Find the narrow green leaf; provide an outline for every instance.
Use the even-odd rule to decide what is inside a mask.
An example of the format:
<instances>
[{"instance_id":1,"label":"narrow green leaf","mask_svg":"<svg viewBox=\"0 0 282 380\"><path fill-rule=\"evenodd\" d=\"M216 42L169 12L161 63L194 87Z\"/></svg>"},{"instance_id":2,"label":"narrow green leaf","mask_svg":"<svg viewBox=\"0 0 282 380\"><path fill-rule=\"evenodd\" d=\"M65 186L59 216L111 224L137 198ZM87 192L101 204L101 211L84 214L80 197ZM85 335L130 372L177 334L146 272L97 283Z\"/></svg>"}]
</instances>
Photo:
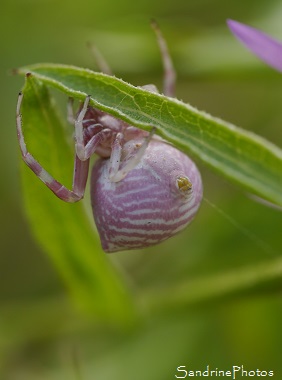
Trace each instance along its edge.
<instances>
[{"instance_id":1,"label":"narrow green leaf","mask_svg":"<svg viewBox=\"0 0 282 380\"><path fill-rule=\"evenodd\" d=\"M282 282L282 262L281 258L277 258L270 261L238 269L224 273L197 278L181 283L169 288L163 288L155 290L150 289L149 293L140 295L140 301L141 309L145 314L162 313L166 310L197 308L204 309L227 301L231 301L237 298L253 295L272 294L277 291L281 292Z\"/></svg>"},{"instance_id":2,"label":"narrow green leaf","mask_svg":"<svg viewBox=\"0 0 282 380\"><path fill-rule=\"evenodd\" d=\"M132 306L129 296L121 278L113 268L106 255L102 252L98 238L93 229L86 214L83 203L68 204L56 198L53 194L31 171L23 162L21 168L22 172L23 194L25 208L35 236L44 249L50 256L60 274L81 306L99 319L118 323L123 322L127 323L132 316ZM55 105L46 87L33 76L28 76L23 91L24 96L21 110L24 134L28 149L55 177L63 181L72 176L74 154L66 140L64 125L60 122Z\"/></svg>"},{"instance_id":3,"label":"narrow green leaf","mask_svg":"<svg viewBox=\"0 0 282 380\"><path fill-rule=\"evenodd\" d=\"M158 134L185 152L198 158L210 167L228 179L240 185L243 189L282 206L282 150L273 144L253 133L243 130L217 118L211 116L175 99L169 98L159 94L155 94L133 86L113 77L83 69L70 66L49 64L39 64L19 69L20 74L30 72L46 84L54 87L75 98L82 100L90 93L92 97L91 104L96 107L122 119L137 127L148 130L155 126Z\"/></svg>"}]
</instances>

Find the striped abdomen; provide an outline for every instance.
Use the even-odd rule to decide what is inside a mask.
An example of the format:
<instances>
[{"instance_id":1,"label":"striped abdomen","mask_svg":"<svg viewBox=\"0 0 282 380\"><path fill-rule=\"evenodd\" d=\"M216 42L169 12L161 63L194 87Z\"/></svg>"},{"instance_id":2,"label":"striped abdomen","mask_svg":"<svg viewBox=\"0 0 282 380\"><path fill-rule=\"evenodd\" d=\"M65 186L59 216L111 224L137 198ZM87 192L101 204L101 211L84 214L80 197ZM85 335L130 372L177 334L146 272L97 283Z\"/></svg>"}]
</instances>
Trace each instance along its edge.
<instances>
[{"instance_id":1,"label":"striped abdomen","mask_svg":"<svg viewBox=\"0 0 282 380\"><path fill-rule=\"evenodd\" d=\"M151 141L143 157L137 166L129 172L125 178L118 182L110 182L109 177L110 159L99 159L93 167L91 182L91 195L93 212L103 249L107 252L141 248L160 243L184 229L194 216L199 207L202 197L202 184L199 172L194 163L184 154L166 143L155 141Z\"/></svg>"}]
</instances>

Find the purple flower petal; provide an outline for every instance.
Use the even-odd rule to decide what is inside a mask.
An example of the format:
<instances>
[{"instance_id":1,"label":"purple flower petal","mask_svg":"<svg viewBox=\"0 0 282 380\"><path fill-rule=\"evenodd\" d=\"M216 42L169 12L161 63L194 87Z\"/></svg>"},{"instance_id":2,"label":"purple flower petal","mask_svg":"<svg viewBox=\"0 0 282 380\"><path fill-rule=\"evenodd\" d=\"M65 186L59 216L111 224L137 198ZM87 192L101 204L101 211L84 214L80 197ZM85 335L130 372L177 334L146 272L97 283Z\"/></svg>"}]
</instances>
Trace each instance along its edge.
<instances>
[{"instance_id":1,"label":"purple flower petal","mask_svg":"<svg viewBox=\"0 0 282 380\"><path fill-rule=\"evenodd\" d=\"M235 36L251 51L270 66L277 70L282 72L282 43L276 40L264 33L256 29L236 21L231 20L227 20L227 23L230 29Z\"/></svg>"}]
</instances>

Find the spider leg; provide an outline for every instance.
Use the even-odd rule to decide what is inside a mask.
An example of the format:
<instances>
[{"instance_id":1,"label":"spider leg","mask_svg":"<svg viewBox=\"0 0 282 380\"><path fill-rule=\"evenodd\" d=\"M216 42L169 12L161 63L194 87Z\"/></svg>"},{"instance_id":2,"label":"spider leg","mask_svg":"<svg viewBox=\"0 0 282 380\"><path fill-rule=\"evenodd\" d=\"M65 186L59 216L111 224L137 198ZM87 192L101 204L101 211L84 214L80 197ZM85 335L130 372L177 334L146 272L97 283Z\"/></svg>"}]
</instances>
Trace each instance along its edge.
<instances>
[{"instance_id":1,"label":"spider leg","mask_svg":"<svg viewBox=\"0 0 282 380\"><path fill-rule=\"evenodd\" d=\"M131 170L135 168L138 163L139 163L145 152L145 151L149 144L155 132L156 128L154 127L151 131L149 135L145 138L143 143L135 155L131 157L125 165L120 169L116 171L111 175L110 176L110 180L113 182L118 182L124 178ZM115 146L112 147L112 154L113 156L115 153L115 149L120 149L120 156L121 154L121 145L119 145L119 148L115 148ZM120 157L119 159L119 164L120 162Z\"/></svg>"},{"instance_id":2,"label":"spider leg","mask_svg":"<svg viewBox=\"0 0 282 380\"><path fill-rule=\"evenodd\" d=\"M121 161L122 147L122 143L123 137L122 133L118 133L112 144L111 149L112 149L110 158L110 162L109 177L112 182L116 182L120 180L115 181L116 176L119 171L120 161Z\"/></svg>"},{"instance_id":3,"label":"spider leg","mask_svg":"<svg viewBox=\"0 0 282 380\"><path fill-rule=\"evenodd\" d=\"M72 190L67 189L66 187L52 177L29 152L28 152L23 133L21 116L20 112L23 95L24 94L20 93L18 98L17 109L17 134L19 142L21 152L23 160L43 183L59 198L67 202L76 202L83 198L84 193L87 179L88 176L89 160L83 162L76 156L75 158L73 180Z\"/></svg>"},{"instance_id":4,"label":"spider leg","mask_svg":"<svg viewBox=\"0 0 282 380\"><path fill-rule=\"evenodd\" d=\"M164 82L163 89L164 95L172 97L176 96L175 95L175 89L176 73L170 56L166 42L164 38L156 21L154 19L151 23L151 25L156 35L157 40L162 58L164 70Z\"/></svg>"},{"instance_id":5,"label":"spider leg","mask_svg":"<svg viewBox=\"0 0 282 380\"><path fill-rule=\"evenodd\" d=\"M75 125L75 123L76 119L75 114L73 109L74 99L71 97L68 98L67 109L67 119L70 124ZM83 119L82 123L88 123L92 122L95 123L95 120L93 119Z\"/></svg>"},{"instance_id":6,"label":"spider leg","mask_svg":"<svg viewBox=\"0 0 282 380\"><path fill-rule=\"evenodd\" d=\"M87 111L91 97L89 94L86 98L80 111L77 118L75 120L75 144L76 152L78 156L81 160L84 160L85 152L85 147L83 129L83 121Z\"/></svg>"},{"instance_id":7,"label":"spider leg","mask_svg":"<svg viewBox=\"0 0 282 380\"><path fill-rule=\"evenodd\" d=\"M92 137L89 141L85 146L84 149L84 153L81 159L83 161L89 159L95 152L100 143L104 140L111 135L111 131L109 128L105 128L107 129L102 130Z\"/></svg>"},{"instance_id":8,"label":"spider leg","mask_svg":"<svg viewBox=\"0 0 282 380\"><path fill-rule=\"evenodd\" d=\"M92 43L88 43L88 47L89 47L94 57L96 64L101 72L109 75L113 75L112 71L110 68L110 67L104 57L96 46L96 45Z\"/></svg>"},{"instance_id":9,"label":"spider leg","mask_svg":"<svg viewBox=\"0 0 282 380\"><path fill-rule=\"evenodd\" d=\"M83 198L86 185L88 176L89 166L90 161L89 159L84 161L80 160L76 154L75 153L74 171L73 175L72 192L80 197L78 200L82 198Z\"/></svg>"}]
</instances>

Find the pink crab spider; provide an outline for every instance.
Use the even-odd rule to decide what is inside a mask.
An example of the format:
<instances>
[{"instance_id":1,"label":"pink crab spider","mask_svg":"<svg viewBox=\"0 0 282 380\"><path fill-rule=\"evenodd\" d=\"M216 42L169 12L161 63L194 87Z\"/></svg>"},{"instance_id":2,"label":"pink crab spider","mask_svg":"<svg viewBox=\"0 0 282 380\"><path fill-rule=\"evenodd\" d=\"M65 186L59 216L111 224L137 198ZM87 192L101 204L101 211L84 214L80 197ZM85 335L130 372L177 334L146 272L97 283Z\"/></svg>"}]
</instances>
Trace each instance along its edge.
<instances>
[{"instance_id":1,"label":"pink crab spider","mask_svg":"<svg viewBox=\"0 0 282 380\"><path fill-rule=\"evenodd\" d=\"M104 112L89 106L91 95L87 96L78 113L74 118L72 100L68 104L68 120L74 124L75 134L75 157L72 190L68 189L50 175L28 151L24 138L20 112L23 96L20 92L17 105L17 133L23 160L45 185L59 198L67 202L76 202L83 198L88 175L90 157L95 153L101 157L95 164L92 170L91 187L91 197L94 216L103 249L107 252L140 248L156 244L174 235L186 227L197 211L202 198L202 185L200 175L194 163L184 154L160 138L154 135L155 128L149 133L128 124ZM164 70L164 95L173 97L176 75L164 40L157 25L153 23L163 60ZM141 87L152 92L158 92L154 84ZM100 60L101 70L109 74L107 66L103 65Z\"/></svg>"}]
</instances>

